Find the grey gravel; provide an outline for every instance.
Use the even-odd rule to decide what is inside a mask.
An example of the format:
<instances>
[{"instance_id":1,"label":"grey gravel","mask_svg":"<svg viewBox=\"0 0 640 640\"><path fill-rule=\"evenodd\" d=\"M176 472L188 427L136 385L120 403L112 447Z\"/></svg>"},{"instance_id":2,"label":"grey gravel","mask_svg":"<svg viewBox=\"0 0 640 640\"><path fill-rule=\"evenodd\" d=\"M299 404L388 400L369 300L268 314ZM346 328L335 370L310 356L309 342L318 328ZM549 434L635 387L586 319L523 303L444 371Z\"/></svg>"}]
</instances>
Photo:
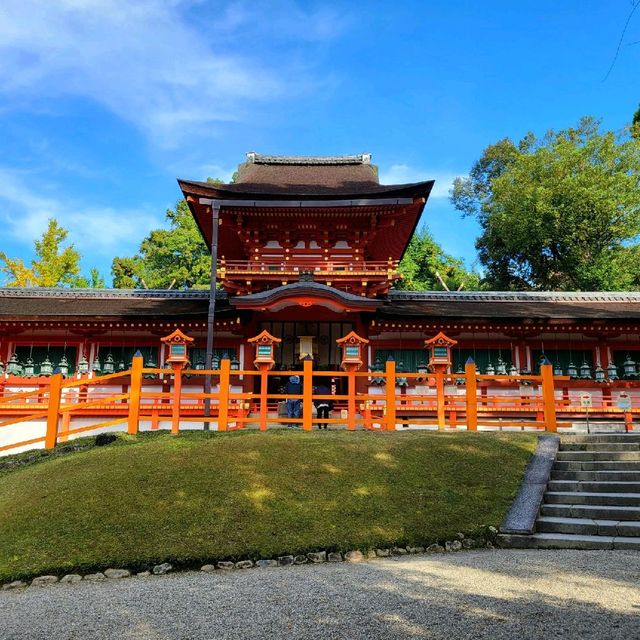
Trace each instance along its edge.
<instances>
[{"instance_id":1,"label":"grey gravel","mask_svg":"<svg viewBox=\"0 0 640 640\"><path fill-rule=\"evenodd\" d=\"M361 563L311 564L270 571L199 572L179 573L144 581L131 580L52 585L46 588L0 591L0 637L4 640L76 639L193 640L220 638L227 640L284 638L306 640L348 639L353 640L423 638L442 640L537 640L543 639L626 640L637 638L640 595L640 554L632 551L596 551L484 550L453 554L396 557Z\"/></svg>"}]
</instances>

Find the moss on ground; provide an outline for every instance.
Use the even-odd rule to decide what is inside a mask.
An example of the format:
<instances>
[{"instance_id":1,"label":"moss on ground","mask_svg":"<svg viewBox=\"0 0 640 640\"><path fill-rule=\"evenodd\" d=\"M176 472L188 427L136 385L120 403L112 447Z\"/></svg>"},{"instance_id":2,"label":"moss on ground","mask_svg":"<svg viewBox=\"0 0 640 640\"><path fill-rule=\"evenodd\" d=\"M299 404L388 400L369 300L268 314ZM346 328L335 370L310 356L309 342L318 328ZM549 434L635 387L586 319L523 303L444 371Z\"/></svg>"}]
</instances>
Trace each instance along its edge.
<instances>
[{"instance_id":1,"label":"moss on ground","mask_svg":"<svg viewBox=\"0 0 640 640\"><path fill-rule=\"evenodd\" d=\"M401 433L271 431L267 432L214 433L190 432L174 438L164 433L119 439L117 443L40 461L0 474L0 582L45 573L93 570L113 566L135 569L166 560L185 566L218 559L260 558L323 549L349 550L401 544L422 545L452 537L458 530L469 534L486 524L498 525L514 496L526 465L535 447L536 437L530 434L405 432Z\"/></svg>"}]
</instances>

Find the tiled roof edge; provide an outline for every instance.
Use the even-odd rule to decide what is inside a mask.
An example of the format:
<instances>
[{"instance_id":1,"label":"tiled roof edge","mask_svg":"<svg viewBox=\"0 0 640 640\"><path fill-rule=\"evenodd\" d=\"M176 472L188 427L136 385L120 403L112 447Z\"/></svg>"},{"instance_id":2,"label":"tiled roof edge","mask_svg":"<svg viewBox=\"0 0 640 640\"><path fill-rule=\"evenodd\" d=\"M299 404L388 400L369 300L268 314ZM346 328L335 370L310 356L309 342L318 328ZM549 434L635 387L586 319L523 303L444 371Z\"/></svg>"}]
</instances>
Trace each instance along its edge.
<instances>
[{"instance_id":1,"label":"tiled roof edge","mask_svg":"<svg viewBox=\"0 0 640 640\"><path fill-rule=\"evenodd\" d=\"M143 290L131 289L75 289L53 288L24 288L0 287L0 298L53 298L76 299L201 299L209 299L209 290L185 290L147 289ZM219 290L215 294L217 299L227 299L227 293Z\"/></svg>"},{"instance_id":2,"label":"tiled roof edge","mask_svg":"<svg viewBox=\"0 0 640 640\"><path fill-rule=\"evenodd\" d=\"M435 301L440 302L444 301L487 302L581 302L640 302L640 292L547 292L535 291L531 292L469 291L458 291L454 292L440 291L391 291L388 295L389 301Z\"/></svg>"}]
</instances>

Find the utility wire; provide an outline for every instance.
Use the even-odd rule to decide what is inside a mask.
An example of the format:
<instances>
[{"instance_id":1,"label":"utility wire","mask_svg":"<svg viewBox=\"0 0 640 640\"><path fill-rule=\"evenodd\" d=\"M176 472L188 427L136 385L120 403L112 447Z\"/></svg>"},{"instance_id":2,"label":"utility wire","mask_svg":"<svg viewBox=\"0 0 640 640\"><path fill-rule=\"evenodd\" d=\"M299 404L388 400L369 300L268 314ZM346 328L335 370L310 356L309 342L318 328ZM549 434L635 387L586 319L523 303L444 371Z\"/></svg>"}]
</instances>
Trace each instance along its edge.
<instances>
[{"instance_id":1,"label":"utility wire","mask_svg":"<svg viewBox=\"0 0 640 640\"><path fill-rule=\"evenodd\" d=\"M601 82L605 82L608 78L616 63L627 29L633 15L640 4L640 0L635 0L626 21L621 35L611 64L605 76Z\"/></svg>"}]
</instances>

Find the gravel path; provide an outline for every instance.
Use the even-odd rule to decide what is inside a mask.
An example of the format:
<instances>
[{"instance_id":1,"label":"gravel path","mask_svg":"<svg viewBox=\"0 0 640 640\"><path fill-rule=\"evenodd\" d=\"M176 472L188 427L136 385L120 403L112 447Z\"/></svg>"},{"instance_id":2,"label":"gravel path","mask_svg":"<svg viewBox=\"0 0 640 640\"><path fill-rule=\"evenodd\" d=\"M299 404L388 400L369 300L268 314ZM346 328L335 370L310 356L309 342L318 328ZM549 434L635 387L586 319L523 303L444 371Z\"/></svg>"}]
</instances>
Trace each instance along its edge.
<instances>
[{"instance_id":1,"label":"gravel path","mask_svg":"<svg viewBox=\"0 0 640 640\"><path fill-rule=\"evenodd\" d=\"M333 564L201 574L193 572L156 577L33 588L17 592L0 592L0 637L4 639L128 639L171 640L272 638L301 639L375 639L380 638L481 639L509 639L600 638L608 640L640 638L640 553L629 551L478 551L432 556L413 556L353 564Z\"/></svg>"}]
</instances>

